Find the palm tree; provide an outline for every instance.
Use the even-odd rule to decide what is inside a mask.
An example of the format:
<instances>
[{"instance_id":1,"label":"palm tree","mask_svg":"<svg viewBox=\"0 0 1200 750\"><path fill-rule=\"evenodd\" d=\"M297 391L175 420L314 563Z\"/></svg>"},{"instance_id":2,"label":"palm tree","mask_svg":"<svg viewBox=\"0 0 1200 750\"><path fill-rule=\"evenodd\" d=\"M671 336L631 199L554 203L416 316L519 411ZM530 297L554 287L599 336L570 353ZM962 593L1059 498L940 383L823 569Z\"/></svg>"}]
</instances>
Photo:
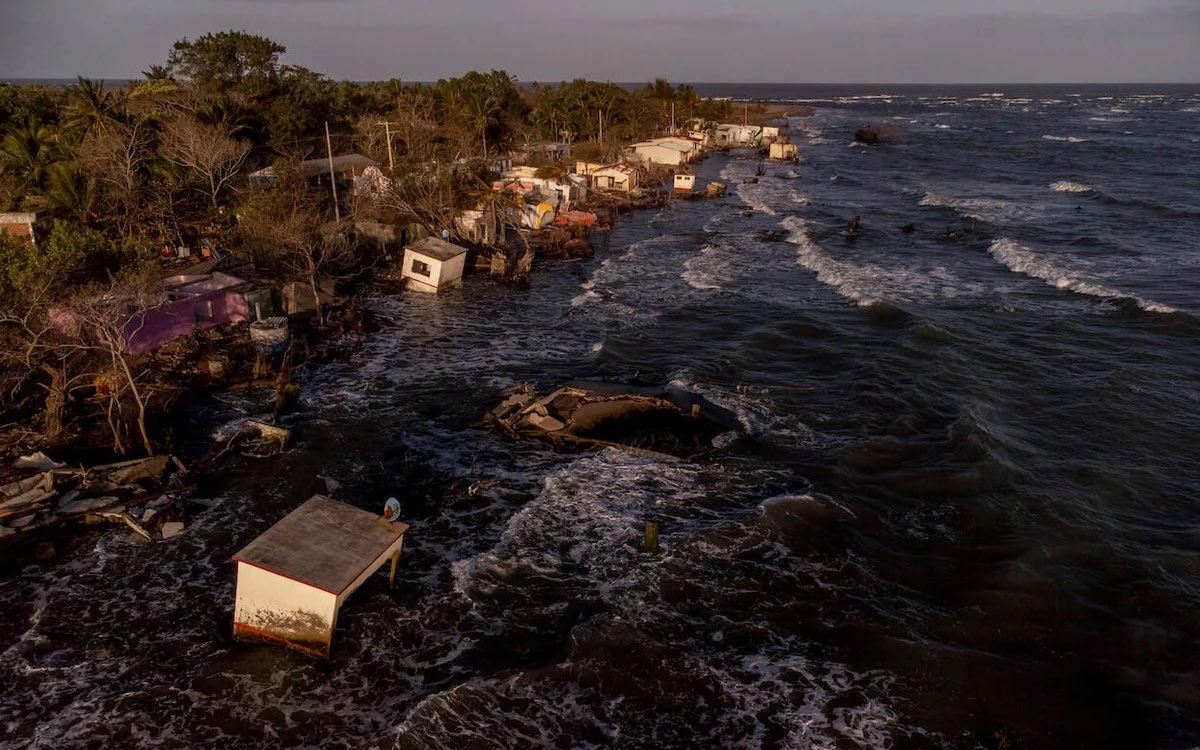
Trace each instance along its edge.
<instances>
[{"instance_id":1,"label":"palm tree","mask_svg":"<svg viewBox=\"0 0 1200 750\"><path fill-rule=\"evenodd\" d=\"M35 117L29 116L13 125L0 141L0 155L10 166L13 172L22 178L26 188L40 188L45 180L47 167L53 160L54 147L53 143L55 136L51 129Z\"/></svg>"},{"instance_id":2,"label":"palm tree","mask_svg":"<svg viewBox=\"0 0 1200 750\"><path fill-rule=\"evenodd\" d=\"M68 100L64 111L63 124L68 131L73 131L81 137L107 126L110 122L124 120L126 96L122 91L115 93L105 88L103 81L93 81L80 76L76 84L68 88Z\"/></svg>"},{"instance_id":3,"label":"palm tree","mask_svg":"<svg viewBox=\"0 0 1200 750\"><path fill-rule=\"evenodd\" d=\"M467 99L464 103L463 113L474 132L481 138L483 149L483 158L487 158L488 153L487 132L490 127L499 124L496 100L490 95L478 94Z\"/></svg>"},{"instance_id":4,"label":"palm tree","mask_svg":"<svg viewBox=\"0 0 1200 750\"><path fill-rule=\"evenodd\" d=\"M70 215L81 224L87 224L91 220L97 195L95 182L84 175L68 163L60 161L50 165L46 171L46 195L53 207Z\"/></svg>"}]
</instances>

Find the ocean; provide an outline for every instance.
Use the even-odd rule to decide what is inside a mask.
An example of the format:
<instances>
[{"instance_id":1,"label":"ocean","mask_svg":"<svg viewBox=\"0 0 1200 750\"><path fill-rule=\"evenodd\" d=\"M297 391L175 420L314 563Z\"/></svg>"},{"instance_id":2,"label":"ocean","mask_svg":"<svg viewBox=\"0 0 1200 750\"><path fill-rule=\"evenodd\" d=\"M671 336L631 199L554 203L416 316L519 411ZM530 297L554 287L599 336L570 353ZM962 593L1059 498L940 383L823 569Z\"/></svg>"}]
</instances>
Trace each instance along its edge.
<instances>
[{"instance_id":1,"label":"ocean","mask_svg":"<svg viewBox=\"0 0 1200 750\"><path fill-rule=\"evenodd\" d=\"M451 294L377 298L369 304L392 321L350 361L305 372L298 445L276 460L236 458L202 491L216 503L174 540L149 544L120 527L89 532L52 560L0 581L0 748L197 748L1196 748L1200 740L1200 471L1195 442L1200 429L1200 86L718 86L701 93L811 105L814 116L792 121L803 164L771 163L753 185L759 159L745 151L711 156L696 174L731 186L727 197L623 215L589 261L541 263L525 288L473 277ZM276 648L228 643L221 625L233 606L233 553L317 490L372 510L396 495L412 528L394 592L378 574L342 610L332 661L324 665ZM670 462L609 449L562 453L540 443L512 441L477 425L504 387L528 381L544 389L579 378L658 382L697 392L737 414L744 432L720 435L702 462ZM195 453L221 423L269 409L269 393L218 396L195 411ZM896 124L900 143L867 147L852 142L861 122ZM661 520L659 554L639 551L644 518ZM842 234L851 216L862 221L857 237Z\"/></svg>"}]
</instances>

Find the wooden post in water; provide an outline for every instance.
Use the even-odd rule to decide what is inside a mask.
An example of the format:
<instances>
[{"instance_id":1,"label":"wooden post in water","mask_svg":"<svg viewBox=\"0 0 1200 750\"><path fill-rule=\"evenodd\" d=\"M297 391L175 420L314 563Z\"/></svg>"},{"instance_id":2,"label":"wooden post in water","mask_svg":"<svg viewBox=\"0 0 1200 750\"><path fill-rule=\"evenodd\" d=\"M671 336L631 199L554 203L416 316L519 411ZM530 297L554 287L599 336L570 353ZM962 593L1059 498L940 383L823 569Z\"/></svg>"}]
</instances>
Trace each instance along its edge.
<instances>
[{"instance_id":1,"label":"wooden post in water","mask_svg":"<svg viewBox=\"0 0 1200 750\"><path fill-rule=\"evenodd\" d=\"M644 552L651 554L657 553L659 548L658 542L659 526L659 522L647 519L644 523Z\"/></svg>"}]
</instances>

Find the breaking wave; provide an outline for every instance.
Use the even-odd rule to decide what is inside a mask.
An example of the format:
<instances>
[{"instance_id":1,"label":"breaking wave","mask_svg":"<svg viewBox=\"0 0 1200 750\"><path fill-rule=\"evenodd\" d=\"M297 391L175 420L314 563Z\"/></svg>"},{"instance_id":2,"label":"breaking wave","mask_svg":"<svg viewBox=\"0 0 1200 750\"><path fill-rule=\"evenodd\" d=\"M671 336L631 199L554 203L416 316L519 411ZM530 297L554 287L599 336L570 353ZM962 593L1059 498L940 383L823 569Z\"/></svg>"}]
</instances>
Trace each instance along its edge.
<instances>
[{"instance_id":1,"label":"breaking wave","mask_svg":"<svg viewBox=\"0 0 1200 750\"><path fill-rule=\"evenodd\" d=\"M943 195L931 191L925 193L919 202L920 206L927 206L951 208L971 218L990 223L996 223L1008 220L1023 218L1023 212L1011 202L1006 200L989 198L963 198Z\"/></svg>"},{"instance_id":2,"label":"breaking wave","mask_svg":"<svg viewBox=\"0 0 1200 750\"><path fill-rule=\"evenodd\" d=\"M1095 188L1087 184L1063 180L1052 183L1049 187L1052 191L1066 193L1083 193L1094 192Z\"/></svg>"},{"instance_id":3,"label":"breaking wave","mask_svg":"<svg viewBox=\"0 0 1200 750\"><path fill-rule=\"evenodd\" d=\"M837 259L809 236L806 222L798 217L790 216L781 221L781 226L789 231L788 242L797 247L797 259L802 266L816 274L818 281L832 287L837 293L864 308L872 306L882 301L870 287L869 271L854 264Z\"/></svg>"},{"instance_id":4,"label":"breaking wave","mask_svg":"<svg viewBox=\"0 0 1200 750\"><path fill-rule=\"evenodd\" d=\"M727 278L727 274L721 272L723 264L722 249L714 245L706 245L696 256L685 261L681 278L693 288L699 290L719 290L723 287L718 282L723 278Z\"/></svg>"},{"instance_id":5,"label":"breaking wave","mask_svg":"<svg viewBox=\"0 0 1200 750\"><path fill-rule=\"evenodd\" d=\"M1080 294L1104 299L1121 300L1132 300L1143 310L1156 313L1177 313L1176 309L1135 295L1083 279L1070 270L1063 268L1040 256L1031 249L1009 238L1000 238L991 243L989 251L995 259L1014 272L1042 280L1051 286Z\"/></svg>"},{"instance_id":6,"label":"breaking wave","mask_svg":"<svg viewBox=\"0 0 1200 750\"><path fill-rule=\"evenodd\" d=\"M1080 143L1089 142L1090 139L1078 136L1060 136L1047 134L1042 136L1042 140L1075 143Z\"/></svg>"}]
</instances>

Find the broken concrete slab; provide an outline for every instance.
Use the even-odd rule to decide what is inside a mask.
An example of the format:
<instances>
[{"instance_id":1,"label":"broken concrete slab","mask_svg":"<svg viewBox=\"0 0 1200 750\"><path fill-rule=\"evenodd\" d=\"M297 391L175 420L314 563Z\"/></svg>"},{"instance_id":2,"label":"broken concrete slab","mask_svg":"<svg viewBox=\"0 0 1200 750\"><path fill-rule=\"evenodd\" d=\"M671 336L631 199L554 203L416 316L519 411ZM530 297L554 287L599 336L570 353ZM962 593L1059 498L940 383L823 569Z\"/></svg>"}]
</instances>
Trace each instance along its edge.
<instances>
[{"instance_id":1,"label":"broken concrete slab","mask_svg":"<svg viewBox=\"0 0 1200 750\"><path fill-rule=\"evenodd\" d=\"M53 487L53 474L46 472L39 474L1 486L0 487L0 494L14 500L36 489L47 490ZM4 507L1 502L0 507Z\"/></svg>"},{"instance_id":2,"label":"broken concrete slab","mask_svg":"<svg viewBox=\"0 0 1200 750\"><path fill-rule=\"evenodd\" d=\"M165 473L171 457L167 455L162 455L143 459L112 472L106 477L109 481L119 485L128 484L144 479L159 480Z\"/></svg>"},{"instance_id":3,"label":"broken concrete slab","mask_svg":"<svg viewBox=\"0 0 1200 750\"><path fill-rule=\"evenodd\" d=\"M34 513L13 519L7 522L9 526L15 529L24 529L34 521L37 514Z\"/></svg>"},{"instance_id":4,"label":"broken concrete slab","mask_svg":"<svg viewBox=\"0 0 1200 750\"><path fill-rule=\"evenodd\" d=\"M46 471L52 469L57 469L66 466L66 464L55 461L40 451L28 455L19 457L13 462L12 466L17 469L24 470Z\"/></svg>"},{"instance_id":5,"label":"broken concrete slab","mask_svg":"<svg viewBox=\"0 0 1200 750\"><path fill-rule=\"evenodd\" d=\"M102 496L104 497L88 498L58 505L58 512L63 515L73 515L95 511L100 509L107 508L120 502L120 498L115 496Z\"/></svg>"},{"instance_id":6,"label":"broken concrete slab","mask_svg":"<svg viewBox=\"0 0 1200 750\"><path fill-rule=\"evenodd\" d=\"M512 434L542 436L558 442L627 448L644 454L686 458L713 448L712 440L719 434L739 432L741 427L735 415L698 395L673 388L609 383L572 382L539 397L526 387L521 393L507 396L484 420Z\"/></svg>"}]
</instances>

